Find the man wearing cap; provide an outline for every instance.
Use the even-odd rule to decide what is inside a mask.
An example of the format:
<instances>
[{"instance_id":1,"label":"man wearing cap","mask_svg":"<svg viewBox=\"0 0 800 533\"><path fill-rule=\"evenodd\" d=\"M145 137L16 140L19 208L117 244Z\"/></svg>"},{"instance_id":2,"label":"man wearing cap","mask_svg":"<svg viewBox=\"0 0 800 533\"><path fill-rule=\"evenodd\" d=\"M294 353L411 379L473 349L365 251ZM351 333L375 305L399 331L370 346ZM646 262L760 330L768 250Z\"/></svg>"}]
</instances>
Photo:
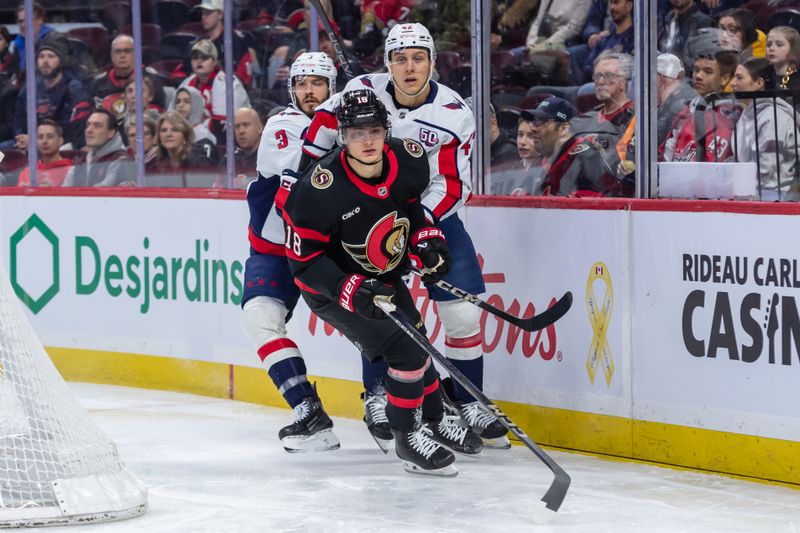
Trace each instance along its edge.
<instances>
[{"instance_id":1,"label":"man wearing cap","mask_svg":"<svg viewBox=\"0 0 800 533\"><path fill-rule=\"evenodd\" d=\"M537 148L546 159L543 165L544 177L541 190L536 194L567 196L629 196L632 192L631 188L617 179L616 174L619 158L614 149L606 149L598 133L585 136L574 136L569 122L577 113L569 101L556 97L550 97L542 102L536 109L523 111L522 118L531 122L534 128L534 140Z\"/></svg>"},{"instance_id":2,"label":"man wearing cap","mask_svg":"<svg viewBox=\"0 0 800 533\"><path fill-rule=\"evenodd\" d=\"M205 33L202 38L211 41L217 49L217 57L220 64L224 66L224 35L223 12L223 0L204 0L193 8L201 11L201 22ZM257 57L255 51L248 47L243 34L235 29L232 36L233 46L233 67L235 76L239 78L245 86L250 87L253 81L253 72L257 64ZM190 61L185 61L172 72L173 80L183 80L191 70Z\"/></svg>"},{"instance_id":3,"label":"man wearing cap","mask_svg":"<svg viewBox=\"0 0 800 533\"><path fill-rule=\"evenodd\" d=\"M698 92L685 81L685 69L679 58L673 54L665 53L659 55L657 59L657 102L658 106L657 137L659 145L664 141L676 117L692 100L698 96Z\"/></svg>"},{"instance_id":4,"label":"man wearing cap","mask_svg":"<svg viewBox=\"0 0 800 533\"><path fill-rule=\"evenodd\" d=\"M74 150L83 146L83 124L88 117L91 109L88 97L82 83L63 70L69 54L68 43L62 34L52 32L42 40L37 50L36 66L37 122L50 118L57 122L64 132L66 142L71 142ZM28 146L27 121L27 92L23 86L17 96L13 125L16 149L26 150Z\"/></svg>"},{"instance_id":5,"label":"man wearing cap","mask_svg":"<svg viewBox=\"0 0 800 533\"><path fill-rule=\"evenodd\" d=\"M204 99L209 129L216 137L220 143L224 143L224 123L226 119L225 76L218 63L218 51L212 41L204 39L195 43L191 49L191 64L193 73L181 83L179 87L193 87L199 91ZM233 92L234 108L250 107L249 98L239 79L234 75L233 84Z\"/></svg>"}]
</instances>

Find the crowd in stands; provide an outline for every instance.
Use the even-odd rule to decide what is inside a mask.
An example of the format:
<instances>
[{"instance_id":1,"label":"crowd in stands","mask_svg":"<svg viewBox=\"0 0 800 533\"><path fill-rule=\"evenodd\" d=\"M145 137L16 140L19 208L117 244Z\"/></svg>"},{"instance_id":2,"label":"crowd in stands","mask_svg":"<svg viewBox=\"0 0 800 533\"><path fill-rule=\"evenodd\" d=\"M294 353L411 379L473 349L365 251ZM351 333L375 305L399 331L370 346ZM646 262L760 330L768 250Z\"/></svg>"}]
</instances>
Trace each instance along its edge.
<instances>
[{"instance_id":1,"label":"crowd in stands","mask_svg":"<svg viewBox=\"0 0 800 533\"><path fill-rule=\"evenodd\" d=\"M630 0L508 0L497 5L493 18L491 138L492 166L491 193L509 195L631 196L634 192L635 105L627 96L632 93L634 3ZM800 88L800 0L657 0L657 132L659 161L688 162L756 162L759 195L762 200L800 200L798 177L798 133L795 96ZM516 136L517 158L509 156L509 140Z\"/></svg>"},{"instance_id":2,"label":"crowd in stands","mask_svg":"<svg viewBox=\"0 0 800 533\"><path fill-rule=\"evenodd\" d=\"M633 0L500 0L491 4L491 187L487 192L510 195L632 196L636 172L634 158L636 106L633 101L634 7ZM316 32L320 48L337 64L339 90L346 84L345 71L323 26L311 28L310 6L301 0L235 1L233 56L234 125L226 125L223 0L153 0L142 3L145 185L171 187L243 186L255 176L255 159L263 123L290 103L286 87L291 61L309 48L310 32ZM794 95L800 88L800 0L658 0L657 129L660 161L756 161L762 199L792 199L797 185L797 126ZM26 130L25 13L21 3L13 15L19 31L15 36L0 23L0 149L6 157L0 165L0 185L25 185L31 182L25 151L34 140L39 153L38 186L135 185L135 67L130 7L126 0L102 3L82 18L34 3L37 130L33 136ZM435 37L438 54L434 79L469 97L471 88L469 0L321 0L358 73L383 70L382 43L389 28L400 21L424 21ZM235 177L227 178L226 131L235 135ZM83 29L57 30L61 22L92 22Z\"/></svg>"}]
</instances>

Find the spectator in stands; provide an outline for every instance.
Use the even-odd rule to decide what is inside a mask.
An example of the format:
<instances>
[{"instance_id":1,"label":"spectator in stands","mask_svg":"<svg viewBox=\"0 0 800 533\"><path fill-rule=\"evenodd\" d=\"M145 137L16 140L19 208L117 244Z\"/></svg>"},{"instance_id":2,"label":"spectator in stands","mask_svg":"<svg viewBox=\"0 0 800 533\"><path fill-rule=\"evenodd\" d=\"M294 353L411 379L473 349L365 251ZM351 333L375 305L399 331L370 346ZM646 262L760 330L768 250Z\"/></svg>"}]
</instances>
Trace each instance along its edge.
<instances>
[{"instance_id":1,"label":"spectator in stands","mask_svg":"<svg viewBox=\"0 0 800 533\"><path fill-rule=\"evenodd\" d=\"M567 101L558 97L550 97L543 101L536 109L526 113L524 117L532 122L534 142L537 149L546 159L544 166L544 175L541 192L546 195L573 196L593 196L622 195L622 186L616 176L619 159L614 149L607 149L593 139L586 139L573 133L569 122L576 114L574 107Z\"/></svg>"},{"instance_id":2,"label":"spectator in stands","mask_svg":"<svg viewBox=\"0 0 800 533\"><path fill-rule=\"evenodd\" d=\"M234 120L236 143L234 154L236 172L233 184L234 188L245 188L250 181L257 178L256 164L263 126L261 119L256 111L251 108L240 108L235 113ZM227 153L220 165L220 171L224 174L227 168ZM224 179L219 181L221 186L228 186Z\"/></svg>"},{"instance_id":3,"label":"spectator in stands","mask_svg":"<svg viewBox=\"0 0 800 533\"><path fill-rule=\"evenodd\" d=\"M556 49L564 50L567 42L579 36L588 16L592 4L591 0L543 0L540 5L538 13L530 27L527 37L526 44L529 51L533 52Z\"/></svg>"},{"instance_id":4,"label":"spectator in stands","mask_svg":"<svg viewBox=\"0 0 800 533\"><path fill-rule=\"evenodd\" d=\"M718 23L718 27L738 39L741 44L740 61L753 57L762 58L766 57L766 47L767 37L762 31L756 28L753 15L748 9L732 9L724 12L720 17Z\"/></svg>"},{"instance_id":5,"label":"spectator in stands","mask_svg":"<svg viewBox=\"0 0 800 533\"><path fill-rule=\"evenodd\" d=\"M692 80L694 89L702 96L706 97L712 94L724 92L725 87L730 83L733 78L738 62L738 53L731 51L720 51L715 53L711 52L706 53L702 53L694 59Z\"/></svg>"},{"instance_id":6,"label":"spectator in stands","mask_svg":"<svg viewBox=\"0 0 800 533\"><path fill-rule=\"evenodd\" d=\"M800 89L800 74L798 74L798 66L800 66L800 34L793 28L786 26L780 26L770 29L767 38L767 58L774 68L778 76L778 88L796 90Z\"/></svg>"},{"instance_id":7,"label":"spectator in stands","mask_svg":"<svg viewBox=\"0 0 800 533\"><path fill-rule=\"evenodd\" d=\"M516 162L519 158L516 144L500 129L494 106L490 102L489 107L489 129L491 145L490 148L490 163L492 167L506 164L510 162Z\"/></svg>"},{"instance_id":8,"label":"spectator in stands","mask_svg":"<svg viewBox=\"0 0 800 533\"><path fill-rule=\"evenodd\" d=\"M198 90L193 87L182 87L176 91L175 98L170 106L169 110L178 112L193 128L195 139L195 144L208 145L208 149L203 148L206 153L211 153L211 159L217 162L215 147L217 143L216 137L208 130L205 105L202 96Z\"/></svg>"},{"instance_id":9,"label":"spectator in stands","mask_svg":"<svg viewBox=\"0 0 800 533\"><path fill-rule=\"evenodd\" d=\"M129 35L119 34L112 40L110 49L111 66L108 70L97 75L92 81L89 92L93 98L95 107L105 107L121 117L125 114L125 91L128 84L135 81L134 54L134 40ZM152 101L162 109L166 105L164 91L161 83L156 75L156 71L148 67L143 67L143 78L149 80L151 87Z\"/></svg>"},{"instance_id":10,"label":"spectator in stands","mask_svg":"<svg viewBox=\"0 0 800 533\"><path fill-rule=\"evenodd\" d=\"M83 147L83 126L91 108L88 97L81 82L64 71L64 65L68 56L68 46L63 36L59 34L51 34L43 39L37 52L37 72L35 77L37 100L37 123L47 118L55 120L60 126L65 135L65 139L75 149ZM24 87L18 93L16 102L13 127L15 138L15 147L22 150L28 149L26 91Z\"/></svg>"},{"instance_id":11,"label":"spectator in stands","mask_svg":"<svg viewBox=\"0 0 800 533\"><path fill-rule=\"evenodd\" d=\"M226 118L226 97L225 76L219 67L217 49L210 40L201 40L192 45L191 54L192 74L181 83L180 87L193 87L198 90L203 97L206 112L208 128L220 143L224 143L224 125ZM234 108L250 107L249 97L238 78L234 75L233 84L233 92Z\"/></svg>"},{"instance_id":12,"label":"spectator in stands","mask_svg":"<svg viewBox=\"0 0 800 533\"><path fill-rule=\"evenodd\" d=\"M145 113L151 116L156 120L165 109L154 102L154 95L155 87L152 78L145 76L142 80L142 88L143 108ZM136 108L135 80L130 80L125 86L124 97L125 95L124 106L125 116L131 116L135 114Z\"/></svg>"},{"instance_id":13,"label":"spectator in stands","mask_svg":"<svg viewBox=\"0 0 800 533\"><path fill-rule=\"evenodd\" d=\"M19 86L19 62L11 46L11 36L5 26L0 26L0 141L7 141L13 138L13 122L15 103Z\"/></svg>"},{"instance_id":14,"label":"spectator in stands","mask_svg":"<svg viewBox=\"0 0 800 533\"><path fill-rule=\"evenodd\" d=\"M154 168L158 159L158 147L156 144L156 119L146 114L144 118L143 143L143 147L145 162L145 168L150 169ZM126 131L128 142L128 154L133 160L135 157L135 143L137 127L137 120L135 116L130 116L127 123Z\"/></svg>"},{"instance_id":15,"label":"spectator in stands","mask_svg":"<svg viewBox=\"0 0 800 533\"><path fill-rule=\"evenodd\" d=\"M194 131L190 124L178 112L168 111L159 118L157 125L157 136L158 154L156 167L153 172L148 173L146 180L148 186L171 187L212 187L216 178L216 166L212 160L206 144L195 144Z\"/></svg>"},{"instance_id":16,"label":"spectator in stands","mask_svg":"<svg viewBox=\"0 0 800 533\"><path fill-rule=\"evenodd\" d=\"M686 67L692 62L687 50L687 43L690 36L698 29L713 26L714 22L712 18L699 10L694 0L670 0L672 7L664 16L658 31L658 51L666 53L672 53L680 58Z\"/></svg>"},{"instance_id":17,"label":"spectator in stands","mask_svg":"<svg viewBox=\"0 0 800 533\"><path fill-rule=\"evenodd\" d=\"M534 122L538 120L531 114L532 110L523 110L518 123L514 159L491 164L491 194L496 195L516 196L537 195L541 193L543 174L543 159L535 145L534 134Z\"/></svg>"},{"instance_id":18,"label":"spectator in stands","mask_svg":"<svg viewBox=\"0 0 800 533\"><path fill-rule=\"evenodd\" d=\"M699 93L687 83L684 67L679 58L673 54L664 53L657 57L657 76L656 81L658 110L657 131L658 144L662 145L676 118Z\"/></svg>"},{"instance_id":19,"label":"spectator in stands","mask_svg":"<svg viewBox=\"0 0 800 533\"><path fill-rule=\"evenodd\" d=\"M576 57L572 55L578 47L570 47L572 76L574 85L584 84L590 79L595 60L604 52L609 51L632 54L634 41L633 20L633 0L609 0L608 5L611 21L609 30L594 34L589 37L589 43L585 45L587 53L582 57L586 58L581 61L581 57Z\"/></svg>"},{"instance_id":20,"label":"spectator in stands","mask_svg":"<svg viewBox=\"0 0 800 533\"><path fill-rule=\"evenodd\" d=\"M193 8L201 11L201 20L204 33L203 39L211 41L217 50L217 57L220 64L224 64L224 37L223 0L203 0ZM244 36L241 32L235 29L232 37L233 43L233 64L234 74L244 85L249 87L253 85L253 77L258 67L257 55L253 49L248 46ZM183 81L192 71L192 64L187 60L177 67L171 76L174 81Z\"/></svg>"},{"instance_id":21,"label":"spectator in stands","mask_svg":"<svg viewBox=\"0 0 800 533\"><path fill-rule=\"evenodd\" d=\"M121 134L117 130L117 118L113 113L105 109L95 109L89 116L86 122L85 134L86 144L88 151L75 159L73 167L69 170L63 185L75 187L115 186L125 181L133 180L135 176L135 169L132 161L124 147Z\"/></svg>"},{"instance_id":22,"label":"spectator in stands","mask_svg":"<svg viewBox=\"0 0 800 533\"><path fill-rule=\"evenodd\" d=\"M768 201L784 199L791 185L796 182L798 169L795 154L798 133L794 120L794 111L791 105L781 98L765 96L761 98L742 101L744 108L736 124L734 139L734 150L738 161L757 161L759 178L761 185L761 199ZM737 66L733 85L734 91L771 91L776 89L777 82L774 70L766 59L752 58Z\"/></svg>"},{"instance_id":23,"label":"spectator in stands","mask_svg":"<svg viewBox=\"0 0 800 533\"><path fill-rule=\"evenodd\" d=\"M17 8L16 15L19 32L12 44L12 50L18 57L20 70L25 70L25 41L26 29L25 10L24 3L20 3ZM47 34L54 31L54 27L44 24L46 13L45 8L38 2L33 2L33 12L34 34L37 40L34 44L37 46Z\"/></svg>"},{"instance_id":24,"label":"spectator in stands","mask_svg":"<svg viewBox=\"0 0 800 533\"><path fill-rule=\"evenodd\" d=\"M595 85L595 97L602 103L592 111L575 119L572 125L573 131L581 133L586 132L602 133L609 134L615 144L625 130L635 114L635 105L629 98L627 93L628 83L631 78L633 69L633 57L627 54L614 52L604 52L595 60L593 78Z\"/></svg>"},{"instance_id":25,"label":"spectator in stands","mask_svg":"<svg viewBox=\"0 0 800 533\"><path fill-rule=\"evenodd\" d=\"M72 166L72 160L62 157L59 150L64 141L62 130L58 123L48 118L38 124L37 131L37 152L39 159L37 163L37 186L61 186L69 170ZM19 175L18 186L31 186L30 167L25 167Z\"/></svg>"}]
</instances>

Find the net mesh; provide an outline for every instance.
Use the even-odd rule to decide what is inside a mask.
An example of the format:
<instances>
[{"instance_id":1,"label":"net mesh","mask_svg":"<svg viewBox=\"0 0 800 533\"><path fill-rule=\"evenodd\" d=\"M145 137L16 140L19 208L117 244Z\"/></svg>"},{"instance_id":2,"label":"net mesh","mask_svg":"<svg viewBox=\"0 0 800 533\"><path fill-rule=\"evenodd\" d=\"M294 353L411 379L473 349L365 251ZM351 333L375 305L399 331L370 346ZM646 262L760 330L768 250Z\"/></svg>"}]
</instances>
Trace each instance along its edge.
<instances>
[{"instance_id":1,"label":"net mesh","mask_svg":"<svg viewBox=\"0 0 800 533\"><path fill-rule=\"evenodd\" d=\"M10 285L4 268L0 264L0 523L9 516L24 516L24 509L54 508L54 516L63 517L65 513L56 488L62 480L65 485L78 478L109 479L119 476L127 479L131 477L118 456L115 445L100 430L70 391L41 345Z\"/></svg>"}]
</instances>

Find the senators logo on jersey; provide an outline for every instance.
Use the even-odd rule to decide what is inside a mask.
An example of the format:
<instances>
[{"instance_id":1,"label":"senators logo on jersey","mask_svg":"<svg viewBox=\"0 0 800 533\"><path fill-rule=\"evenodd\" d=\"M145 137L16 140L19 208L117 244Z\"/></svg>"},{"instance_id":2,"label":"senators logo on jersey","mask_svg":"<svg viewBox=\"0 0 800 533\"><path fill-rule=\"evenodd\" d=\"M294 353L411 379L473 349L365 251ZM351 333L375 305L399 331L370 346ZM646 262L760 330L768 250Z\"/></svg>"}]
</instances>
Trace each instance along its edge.
<instances>
[{"instance_id":1,"label":"senators logo on jersey","mask_svg":"<svg viewBox=\"0 0 800 533\"><path fill-rule=\"evenodd\" d=\"M367 236L365 244L350 244L342 242L342 245L354 260L366 271L371 273L380 274L393 270L399 263L403 257L408 239L410 224L409 220L405 218L397 218L397 212L395 211L386 215L374 225Z\"/></svg>"},{"instance_id":2,"label":"senators logo on jersey","mask_svg":"<svg viewBox=\"0 0 800 533\"><path fill-rule=\"evenodd\" d=\"M334 179L333 175L331 171L327 169L323 169L320 165L317 165L310 179L313 186L318 189L327 189L332 184Z\"/></svg>"},{"instance_id":3,"label":"senators logo on jersey","mask_svg":"<svg viewBox=\"0 0 800 533\"><path fill-rule=\"evenodd\" d=\"M425 153L424 150L420 144L410 139L403 139L404 145L407 152L411 155L416 158L421 157Z\"/></svg>"}]
</instances>

